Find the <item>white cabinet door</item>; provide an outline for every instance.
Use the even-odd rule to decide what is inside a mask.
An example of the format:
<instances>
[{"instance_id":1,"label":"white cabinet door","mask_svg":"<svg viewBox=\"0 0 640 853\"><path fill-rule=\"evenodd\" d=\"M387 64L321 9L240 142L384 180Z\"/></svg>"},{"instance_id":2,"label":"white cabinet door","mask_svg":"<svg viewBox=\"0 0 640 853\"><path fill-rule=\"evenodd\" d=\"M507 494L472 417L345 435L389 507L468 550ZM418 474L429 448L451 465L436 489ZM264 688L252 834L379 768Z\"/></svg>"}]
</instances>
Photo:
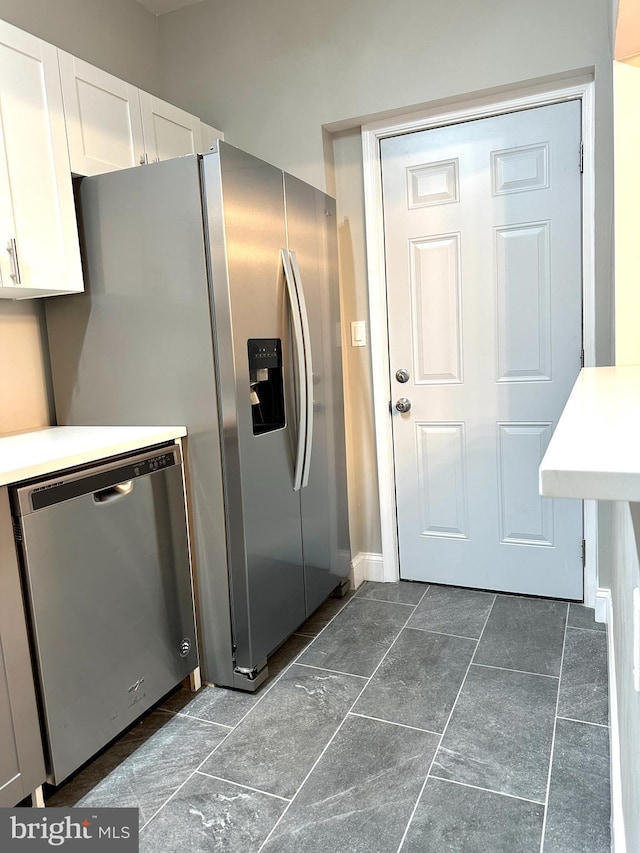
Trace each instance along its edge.
<instances>
[{"instance_id":1,"label":"white cabinet door","mask_svg":"<svg viewBox=\"0 0 640 853\"><path fill-rule=\"evenodd\" d=\"M200 127L202 151L204 154L210 150L217 140L224 140L224 133L221 131L200 121Z\"/></svg>"},{"instance_id":2,"label":"white cabinet door","mask_svg":"<svg viewBox=\"0 0 640 853\"><path fill-rule=\"evenodd\" d=\"M140 108L139 89L63 51L58 52L71 170L78 175L92 175L135 166L144 162L144 146Z\"/></svg>"},{"instance_id":3,"label":"white cabinet door","mask_svg":"<svg viewBox=\"0 0 640 853\"><path fill-rule=\"evenodd\" d=\"M82 291L83 284L76 219L68 155L56 48L0 20L0 297L21 298Z\"/></svg>"},{"instance_id":4,"label":"white cabinet door","mask_svg":"<svg viewBox=\"0 0 640 853\"><path fill-rule=\"evenodd\" d=\"M158 162L187 154L201 152L200 119L148 93L140 91L140 99L145 146L148 162Z\"/></svg>"},{"instance_id":5,"label":"white cabinet door","mask_svg":"<svg viewBox=\"0 0 640 853\"><path fill-rule=\"evenodd\" d=\"M14 541L7 486L0 488L0 759L0 808L12 807L41 786L46 778L34 684L32 673L26 620L22 597L19 568Z\"/></svg>"}]
</instances>

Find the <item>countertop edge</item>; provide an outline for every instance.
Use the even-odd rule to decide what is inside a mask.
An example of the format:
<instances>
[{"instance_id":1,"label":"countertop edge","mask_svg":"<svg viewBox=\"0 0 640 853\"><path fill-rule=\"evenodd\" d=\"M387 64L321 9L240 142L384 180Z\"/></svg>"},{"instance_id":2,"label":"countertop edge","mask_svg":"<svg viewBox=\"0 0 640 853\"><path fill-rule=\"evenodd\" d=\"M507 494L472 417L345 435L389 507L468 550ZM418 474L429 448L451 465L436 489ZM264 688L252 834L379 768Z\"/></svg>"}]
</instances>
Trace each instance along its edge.
<instances>
[{"instance_id":1,"label":"countertop edge","mask_svg":"<svg viewBox=\"0 0 640 853\"><path fill-rule=\"evenodd\" d=\"M99 461L114 456L182 438L188 434L184 426L103 427L99 426L83 426L79 427L52 427L14 434L0 438L0 487L47 475L70 468Z\"/></svg>"},{"instance_id":2,"label":"countertop edge","mask_svg":"<svg viewBox=\"0 0 640 853\"><path fill-rule=\"evenodd\" d=\"M539 468L539 493L546 497L640 502L640 366L586 368L581 371L569 397Z\"/></svg>"}]
</instances>

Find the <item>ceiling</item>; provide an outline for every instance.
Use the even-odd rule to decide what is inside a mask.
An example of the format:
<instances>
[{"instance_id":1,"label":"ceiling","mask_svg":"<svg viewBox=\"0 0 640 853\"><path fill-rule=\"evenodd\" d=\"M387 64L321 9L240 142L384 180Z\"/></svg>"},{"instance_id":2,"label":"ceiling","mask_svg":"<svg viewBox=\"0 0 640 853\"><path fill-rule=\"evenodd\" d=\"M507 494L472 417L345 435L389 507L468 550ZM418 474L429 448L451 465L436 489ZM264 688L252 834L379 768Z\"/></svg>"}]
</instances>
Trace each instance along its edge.
<instances>
[{"instance_id":1,"label":"ceiling","mask_svg":"<svg viewBox=\"0 0 640 853\"><path fill-rule=\"evenodd\" d=\"M138 0L136 1L150 12L156 15L160 15L201 1L202 0Z\"/></svg>"}]
</instances>

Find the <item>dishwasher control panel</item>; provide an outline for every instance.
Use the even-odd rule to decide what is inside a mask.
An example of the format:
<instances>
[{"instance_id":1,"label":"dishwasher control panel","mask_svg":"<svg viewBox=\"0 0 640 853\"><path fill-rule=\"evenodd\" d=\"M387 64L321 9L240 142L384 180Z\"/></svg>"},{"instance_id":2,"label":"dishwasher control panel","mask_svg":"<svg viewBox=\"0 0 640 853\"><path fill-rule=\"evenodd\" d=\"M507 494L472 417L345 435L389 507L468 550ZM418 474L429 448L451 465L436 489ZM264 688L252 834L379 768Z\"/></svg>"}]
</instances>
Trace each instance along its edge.
<instances>
[{"instance_id":1,"label":"dishwasher control panel","mask_svg":"<svg viewBox=\"0 0 640 853\"><path fill-rule=\"evenodd\" d=\"M22 516L80 496L89 493L96 493L116 485L137 479L181 464L180 449L176 444L166 448L160 448L120 459L114 462L87 467L80 471L64 472L47 480L12 490L13 515Z\"/></svg>"},{"instance_id":2,"label":"dishwasher control panel","mask_svg":"<svg viewBox=\"0 0 640 853\"><path fill-rule=\"evenodd\" d=\"M175 465L176 461L173 453L165 453L142 461L133 465L133 477L142 476Z\"/></svg>"}]
</instances>

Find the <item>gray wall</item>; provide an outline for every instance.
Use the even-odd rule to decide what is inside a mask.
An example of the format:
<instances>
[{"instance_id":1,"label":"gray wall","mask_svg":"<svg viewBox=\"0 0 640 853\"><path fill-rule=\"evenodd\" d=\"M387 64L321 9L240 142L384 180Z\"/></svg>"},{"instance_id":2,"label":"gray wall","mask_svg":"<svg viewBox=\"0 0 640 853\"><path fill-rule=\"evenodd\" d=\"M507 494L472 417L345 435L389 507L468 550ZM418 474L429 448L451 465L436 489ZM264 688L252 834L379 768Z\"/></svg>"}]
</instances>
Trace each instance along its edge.
<instances>
[{"instance_id":1,"label":"gray wall","mask_svg":"<svg viewBox=\"0 0 640 853\"><path fill-rule=\"evenodd\" d=\"M225 131L226 138L316 184L324 184L322 126L344 120L350 124L360 117L588 66L599 66L603 115L611 105L605 94L609 84L612 36L610 0L492 0L485 2L426 0L284 0L207 0L159 17L166 95Z\"/></svg>"},{"instance_id":2,"label":"gray wall","mask_svg":"<svg viewBox=\"0 0 640 853\"><path fill-rule=\"evenodd\" d=\"M348 328L343 328L343 347L346 399L347 461L352 552L379 553L381 549L379 504L375 456L376 452L372 404L373 397L370 352L368 347L351 348ZM368 318L366 279L367 266L364 227L364 204L360 130L357 128L334 135L333 145L340 267L342 316L347 321Z\"/></svg>"},{"instance_id":3,"label":"gray wall","mask_svg":"<svg viewBox=\"0 0 640 853\"><path fill-rule=\"evenodd\" d=\"M157 18L134 0L0 0L0 18L21 28L141 88L160 96L161 66Z\"/></svg>"},{"instance_id":4,"label":"gray wall","mask_svg":"<svg viewBox=\"0 0 640 853\"><path fill-rule=\"evenodd\" d=\"M363 217L361 158L357 131L337 135L327 147L326 132L359 127L363 117L374 117L489 89L497 89L587 68L596 71L597 242L596 249L598 356L601 364L611 363L612 98L611 93L612 0L488 0L483 4L460 0L323 0L206 0L159 18L166 98L180 104L224 131L226 139L337 195L345 321L366 318L367 288ZM350 387L350 485L354 551L380 552L376 469L371 430L373 415L368 350L354 349L344 343Z\"/></svg>"}]
</instances>

